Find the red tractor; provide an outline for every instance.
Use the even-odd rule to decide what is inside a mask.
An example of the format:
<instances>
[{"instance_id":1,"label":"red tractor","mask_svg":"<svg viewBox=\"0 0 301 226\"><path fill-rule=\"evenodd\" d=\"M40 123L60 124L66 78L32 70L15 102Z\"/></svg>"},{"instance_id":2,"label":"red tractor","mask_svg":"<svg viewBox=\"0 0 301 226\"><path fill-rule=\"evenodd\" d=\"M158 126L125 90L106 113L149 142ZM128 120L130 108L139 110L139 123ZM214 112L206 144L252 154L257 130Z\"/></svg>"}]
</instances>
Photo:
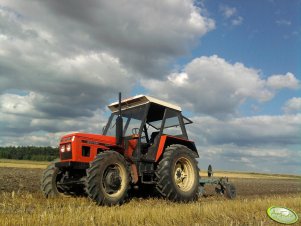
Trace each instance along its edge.
<instances>
[{"instance_id":1,"label":"red tractor","mask_svg":"<svg viewBox=\"0 0 301 226\"><path fill-rule=\"evenodd\" d=\"M49 165L43 175L41 187L45 196L50 197L62 194L79 195L86 194L99 205L110 205L121 204L127 199L129 192L133 187L142 189L147 188L153 188L156 193L172 201L188 202L197 199L199 188L199 171L196 160L199 156L194 141L189 141L185 125L193 122L182 115L180 107L148 96L141 95L121 101L121 94L119 94L119 101L108 106L112 113L102 134L73 133L63 136L59 142L60 160Z\"/></svg>"}]
</instances>

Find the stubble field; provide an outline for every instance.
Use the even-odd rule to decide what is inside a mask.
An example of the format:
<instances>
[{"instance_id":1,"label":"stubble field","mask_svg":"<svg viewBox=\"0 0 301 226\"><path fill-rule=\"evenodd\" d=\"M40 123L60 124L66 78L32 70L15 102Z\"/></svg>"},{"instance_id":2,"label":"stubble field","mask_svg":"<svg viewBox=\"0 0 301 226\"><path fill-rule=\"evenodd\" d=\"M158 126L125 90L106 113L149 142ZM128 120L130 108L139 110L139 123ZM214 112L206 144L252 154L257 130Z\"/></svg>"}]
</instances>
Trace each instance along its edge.
<instances>
[{"instance_id":1,"label":"stubble field","mask_svg":"<svg viewBox=\"0 0 301 226\"><path fill-rule=\"evenodd\" d=\"M38 163L14 161L0 161L0 219L1 225L278 225L268 218L266 212L267 208L273 205L280 206L285 206L294 210L299 214L301 213L301 177L295 176L246 173L216 172L215 176L228 176L235 185L237 190L237 198L234 200L229 200L221 196L214 194L214 190L211 186L206 187L206 195L200 198L197 202L185 204L174 203L161 199L148 198L148 199L133 198L125 204L121 206L109 207L99 207L85 197L78 198L68 197L64 197L49 199L45 199L42 195L39 188L39 182L42 171L46 164L42 162Z\"/></svg>"}]
</instances>

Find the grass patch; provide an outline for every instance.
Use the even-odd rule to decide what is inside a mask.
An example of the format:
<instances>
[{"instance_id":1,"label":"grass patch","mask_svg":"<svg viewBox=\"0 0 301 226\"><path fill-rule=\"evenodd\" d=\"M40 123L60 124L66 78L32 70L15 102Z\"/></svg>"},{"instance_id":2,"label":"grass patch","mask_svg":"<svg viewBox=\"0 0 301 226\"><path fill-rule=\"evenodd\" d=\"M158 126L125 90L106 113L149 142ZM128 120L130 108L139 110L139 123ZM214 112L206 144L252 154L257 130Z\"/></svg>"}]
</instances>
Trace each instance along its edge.
<instances>
[{"instance_id":1,"label":"grass patch","mask_svg":"<svg viewBox=\"0 0 301 226\"><path fill-rule=\"evenodd\" d=\"M7 167L24 168L39 168L44 169L49 163L50 162L44 161L40 161L22 160L4 159L0 159L0 167Z\"/></svg>"},{"instance_id":2,"label":"grass patch","mask_svg":"<svg viewBox=\"0 0 301 226\"><path fill-rule=\"evenodd\" d=\"M39 193L14 193L0 193L0 219L1 225L96 225L203 225L272 225L275 223L266 216L266 209L273 205L288 207L300 214L301 210L301 199L300 195L288 195L268 197L252 198L243 198L235 200L228 200L223 198L211 199L202 198L197 202L185 204L173 203L168 201L157 199L135 199L121 206L107 207L101 207L97 206L86 198L76 198L66 197L51 199L46 199Z\"/></svg>"}]
</instances>

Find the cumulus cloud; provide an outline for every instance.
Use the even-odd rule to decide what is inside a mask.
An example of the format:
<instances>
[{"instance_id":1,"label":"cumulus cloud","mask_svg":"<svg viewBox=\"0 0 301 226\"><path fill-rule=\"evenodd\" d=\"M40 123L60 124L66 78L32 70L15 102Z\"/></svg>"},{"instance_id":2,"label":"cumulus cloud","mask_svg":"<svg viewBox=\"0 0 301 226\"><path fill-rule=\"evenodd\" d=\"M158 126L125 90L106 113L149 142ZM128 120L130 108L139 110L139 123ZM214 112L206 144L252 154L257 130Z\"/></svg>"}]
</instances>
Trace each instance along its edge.
<instances>
[{"instance_id":1,"label":"cumulus cloud","mask_svg":"<svg viewBox=\"0 0 301 226\"><path fill-rule=\"evenodd\" d=\"M155 95L159 93L167 99L173 100L198 114L221 115L233 114L237 112L238 107L248 99L253 99L262 102L267 101L273 98L276 90L283 88L295 88L299 81L290 72L285 75L273 75L266 80L261 78L260 71L252 68L247 67L241 63L236 63L232 64L220 57L213 55L214 56L196 58L186 65L182 71L169 74L164 80L143 80L142 83L145 88L149 90L151 94ZM164 89L164 93L160 92Z\"/></svg>"},{"instance_id":2,"label":"cumulus cloud","mask_svg":"<svg viewBox=\"0 0 301 226\"><path fill-rule=\"evenodd\" d=\"M202 139L200 143L204 145L217 145L234 144L241 147L263 146L266 144L278 147L280 146L300 144L301 136L301 113L296 115L264 116L245 117L226 119L223 120L208 116L200 116L192 118L194 125L190 126L190 130L196 140L198 138L198 134L201 134Z\"/></svg>"},{"instance_id":3,"label":"cumulus cloud","mask_svg":"<svg viewBox=\"0 0 301 226\"><path fill-rule=\"evenodd\" d=\"M15 142L20 141L19 145L25 145L24 142L21 142L24 137L32 136L37 137L44 137L47 133L58 134L67 133L71 131L83 131L88 132L101 133L103 127L107 120L107 115L108 115L104 109L97 109L88 116L68 117L49 117L49 115L36 110L35 109L33 93L21 98L11 95L12 98L15 97L11 102L11 106L10 106L2 100L8 98L8 95L0 97L0 119L1 117L0 126L1 127L0 134L0 143L3 145L9 145L13 141ZM21 106L29 106L25 110L20 110ZM52 144L49 139L49 143L45 142L44 145ZM33 146L36 143L32 143Z\"/></svg>"},{"instance_id":4,"label":"cumulus cloud","mask_svg":"<svg viewBox=\"0 0 301 226\"><path fill-rule=\"evenodd\" d=\"M242 16L238 16L237 9L235 7L231 7L226 5L220 5L219 9L226 21L229 20L232 26L238 26L242 24L243 22L243 18Z\"/></svg>"},{"instance_id":5,"label":"cumulus cloud","mask_svg":"<svg viewBox=\"0 0 301 226\"><path fill-rule=\"evenodd\" d=\"M289 26L292 24L291 21L284 19L278 19L280 20L276 20L276 24L282 26L280 25Z\"/></svg>"},{"instance_id":6,"label":"cumulus cloud","mask_svg":"<svg viewBox=\"0 0 301 226\"><path fill-rule=\"evenodd\" d=\"M212 145L210 146L200 147L200 161L199 166L203 169L207 167L209 163L216 169L222 168L227 170L257 172L277 173L296 174L300 174L301 154L298 150L299 149L293 150L291 148L275 147L266 147L262 146L254 147L244 147L233 145Z\"/></svg>"},{"instance_id":7,"label":"cumulus cloud","mask_svg":"<svg viewBox=\"0 0 301 226\"><path fill-rule=\"evenodd\" d=\"M232 25L235 26L241 25L243 22L243 17L240 16L232 20L231 21Z\"/></svg>"},{"instance_id":8,"label":"cumulus cloud","mask_svg":"<svg viewBox=\"0 0 301 226\"><path fill-rule=\"evenodd\" d=\"M61 52L63 47L58 45L51 37L44 32L28 25L24 26L21 20L13 13L9 11L4 11L1 20L1 25L2 39L0 43L0 48L2 51L0 59L0 92L5 93L9 90L13 89L36 93L39 97L34 101L40 101L41 105L36 107L43 112L52 112L59 116L64 115L88 115L100 105L107 103L107 99L120 90L127 93L135 82L133 74L127 70L117 57L112 56L110 53L102 51L85 51L79 48L78 52L71 54L65 54Z\"/></svg>"},{"instance_id":9,"label":"cumulus cloud","mask_svg":"<svg viewBox=\"0 0 301 226\"><path fill-rule=\"evenodd\" d=\"M4 94L0 96L0 108L2 113L20 115L28 115L26 116L36 115L36 117L39 113L35 110L33 105L32 103L35 97L35 95L32 91L29 95L24 96L12 94Z\"/></svg>"},{"instance_id":10,"label":"cumulus cloud","mask_svg":"<svg viewBox=\"0 0 301 226\"><path fill-rule=\"evenodd\" d=\"M283 107L284 112L287 113L295 113L299 112L300 114L301 110L301 97L294 97L292 98L287 101L286 102Z\"/></svg>"},{"instance_id":11,"label":"cumulus cloud","mask_svg":"<svg viewBox=\"0 0 301 226\"><path fill-rule=\"evenodd\" d=\"M299 83L300 83L298 79L291 73L289 72L284 75L273 75L268 78L267 83L268 86L274 89L284 89L282 88L296 89L299 87Z\"/></svg>"},{"instance_id":12,"label":"cumulus cloud","mask_svg":"<svg viewBox=\"0 0 301 226\"><path fill-rule=\"evenodd\" d=\"M221 11L224 17L229 18L236 14L237 10L235 7L230 7L225 5L221 5L220 7L220 11Z\"/></svg>"},{"instance_id":13,"label":"cumulus cloud","mask_svg":"<svg viewBox=\"0 0 301 226\"><path fill-rule=\"evenodd\" d=\"M245 117L226 119L218 119L208 116L203 116L193 117L194 124L190 125L188 128L190 139L195 140L200 154L200 166L204 168L210 163L217 169L221 166L225 169L231 170L279 172L286 173L300 173L301 155L300 149L301 131L301 114L296 115L264 116Z\"/></svg>"},{"instance_id":14,"label":"cumulus cloud","mask_svg":"<svg viewBox=\"0 0 301 226\"><path fill-rule=\"evenodd\" d=\"M29 27L32 27L42 31L41 33L57 46L57 49L64 54L72 54L81 50L105 51L118 58L128 67L144 75L160 76L166 67L167 63L175 57L187 53L191 44L196 42L202 36L215 27L213 20L202 15L202 9L194 5L192 0L184 1L180 0L170 1L163 1L157 0L150 3L143 1L136 0L126 1L107 1L89 0L84 2L80 1L36 1L30 6L24 2L16 1L12 0L4 3L8 8L13 10L22 18L22 22L26 21Z\"/></svg>"}]
</instances>

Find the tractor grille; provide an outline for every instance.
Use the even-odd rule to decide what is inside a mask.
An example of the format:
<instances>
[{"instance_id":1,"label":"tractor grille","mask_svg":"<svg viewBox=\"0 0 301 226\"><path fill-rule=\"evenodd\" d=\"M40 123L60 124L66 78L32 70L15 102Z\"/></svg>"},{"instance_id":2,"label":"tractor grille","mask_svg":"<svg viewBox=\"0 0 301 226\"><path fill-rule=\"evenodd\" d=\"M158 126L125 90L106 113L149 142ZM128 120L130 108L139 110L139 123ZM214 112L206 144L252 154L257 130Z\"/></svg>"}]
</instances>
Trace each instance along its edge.
<instances>
[{"instance_id":1,"label":"tractor grille","mask_svg":"<svg viewBox=\"0 0 301 226\"><path fill-rule=\"evenodd\" d=\"M61 153L61 160L73 159L72 158L72 151L68 151L70 152L65 152Z\"/></svg>"}]
</instances>

